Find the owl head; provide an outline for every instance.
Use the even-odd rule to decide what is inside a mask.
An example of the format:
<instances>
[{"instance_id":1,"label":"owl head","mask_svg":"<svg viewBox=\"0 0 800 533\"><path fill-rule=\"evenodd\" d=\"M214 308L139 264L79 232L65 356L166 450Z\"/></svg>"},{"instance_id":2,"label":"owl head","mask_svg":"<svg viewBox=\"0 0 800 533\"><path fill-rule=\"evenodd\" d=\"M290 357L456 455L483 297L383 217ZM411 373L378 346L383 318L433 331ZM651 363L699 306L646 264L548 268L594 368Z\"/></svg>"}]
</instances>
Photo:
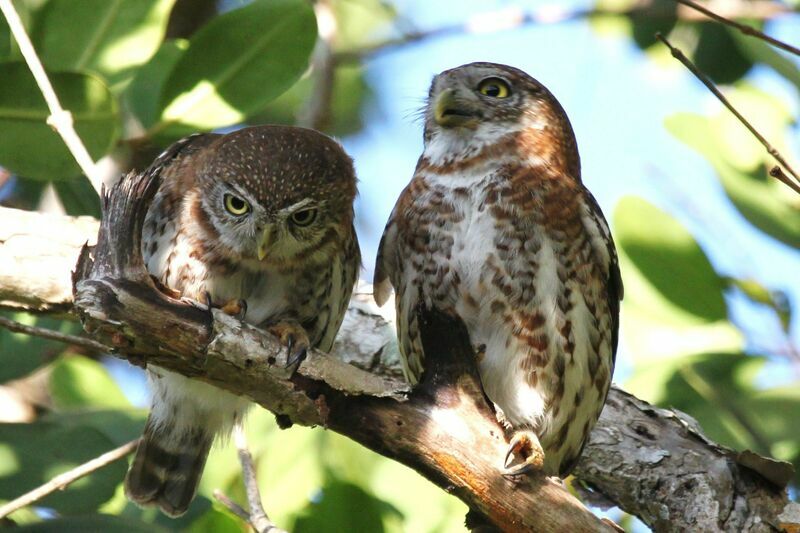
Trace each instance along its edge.
<instances>
[{"instance_id":1,"label":"owl head","mask_svg":"<svg viewBox=\"0 0 800 533\"><path fill-rule=\"evenodd\" d=\"M486 148L506 146L529 157L545 158L566 152L577 160L577 149L573 131L564 110L550 91L535 79L519 69L500 64L484 62L475 62L444 71L434 77L430 88L425 117L425 155L432 164L445 164L477 156Z\"/></svg>"},{"instance_id":2,"label":"owl head","mask_svg":"<svg viewBox=\"0 0 800 533\"><path fill-rule=\"evenodd\" d=\"M201 208L210 232L218 235L217 244L220 254L254 268L269 264L279 267L290 267L298 261L310 262L327 260L353 225L353 201L356 194L356 179L352 162L339 144L325 135L309 129L280 126L258 126L243 129L219 137L198 154L196 173Z\"/></svg>"}]
</instances>

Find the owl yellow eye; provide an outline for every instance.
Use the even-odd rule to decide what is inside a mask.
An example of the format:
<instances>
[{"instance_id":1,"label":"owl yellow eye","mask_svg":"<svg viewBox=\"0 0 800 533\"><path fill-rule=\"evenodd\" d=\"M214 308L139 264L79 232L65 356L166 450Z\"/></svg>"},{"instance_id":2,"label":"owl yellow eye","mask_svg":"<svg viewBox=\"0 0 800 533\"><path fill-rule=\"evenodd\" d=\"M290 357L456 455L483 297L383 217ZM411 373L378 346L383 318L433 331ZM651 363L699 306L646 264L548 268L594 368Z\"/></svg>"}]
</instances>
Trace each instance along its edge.
<instances>
[{"instance_id":1,"label":"owl yellow eye","mask_svg":"<svg viewBox=\"0 0 800 533\"><path fill-rule=\"evenodd\" d=\"M296 211L291 216L291 221L297 226L304 227L309 225L314 222L317 216L317 208L310 208Z\"/></svg>"},{"instance_id":2,"label":"owl yellow eye","mask_svg":"<svg viewBox=\"0 0 800 533\"><path fill-rule=\"evenodd\" d=\"M250 206L246 201L232 194L225 194L224 199L224 204L227 211L233 215L237 216L241 216L249 212Z\"/></svg>"},{"instance_id":3,"label":"owl yellow eye","mask_svg":"<svg viewBox=\"0 0 800 533\"><path fill-rule=\"evenodd\" d=\"M507 98L510 94L510 87L506 82L498 78L487 78L480 82L477 90L483 95L494 98Z\"/></svg>"}]
</instances>

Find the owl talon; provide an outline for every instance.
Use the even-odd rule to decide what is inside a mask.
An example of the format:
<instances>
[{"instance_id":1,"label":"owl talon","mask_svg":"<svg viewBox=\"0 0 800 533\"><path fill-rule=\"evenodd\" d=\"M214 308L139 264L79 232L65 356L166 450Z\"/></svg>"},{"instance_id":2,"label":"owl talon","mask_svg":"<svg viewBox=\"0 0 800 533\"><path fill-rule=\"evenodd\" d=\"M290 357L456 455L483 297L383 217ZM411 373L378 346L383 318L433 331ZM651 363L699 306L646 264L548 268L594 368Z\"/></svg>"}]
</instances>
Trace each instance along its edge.
<instances>
[{"instance_id":1,"label":"owl talon","mask_svg":"<svg viewBox=\"0 0 800 533\"><path fill-rule=\"evenodd\" d=\"M544 462L544 453L537 437L532 431L517 431L510 441L508 450L505 456L503 465L504 469L503 476L511 478L530 473L531 472L542 469ZM524 459L521 463L515 466L511 466L512 460L512 455Z\"/></svg>"},{"instance_id":2,"label":"owl talon","mask_svg":"<svg viewBox=\"0 0 800 533\"><path fill-rule=\"evenodd\" d=\"M279 338L282 344L286 345L287 361L284 368L293 368L293 373L305 357L310 346L310 342L306 333L302 326L293 321L283 321L269 327L268 330Z\"/></svg>"}]
</instances>

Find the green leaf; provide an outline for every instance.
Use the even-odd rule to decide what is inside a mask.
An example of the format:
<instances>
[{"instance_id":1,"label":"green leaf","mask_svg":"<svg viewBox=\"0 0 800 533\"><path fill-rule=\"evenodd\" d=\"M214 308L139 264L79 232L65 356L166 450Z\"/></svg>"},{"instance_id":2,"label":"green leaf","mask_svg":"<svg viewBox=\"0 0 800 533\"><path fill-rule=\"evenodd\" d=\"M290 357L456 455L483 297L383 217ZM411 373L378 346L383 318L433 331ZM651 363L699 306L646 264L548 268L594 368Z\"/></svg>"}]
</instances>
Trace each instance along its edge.
<instances>
[{"instance_id":1,"label":"green leaf","mask_svg":"<svg viewBox=\"0 0 800 533\"><path fill-rule=\"evenodd\" d=\"M614 214L614 224L623 278L626 286L626 297L623 303L623 333L630 348L641 360L716 351L735 351L742 348L742 335L727 319L727 309L723 294L724 282L719 278L705 254L689 232L675 219L643 199L635 197L624 197L618 204Z\"/></svg>"},{"instance_id":2,"label":"green leaf","mask_svg":"<svg viewBox=\"0 0 800 533\"><path fill-rule=\"evenodd\" d=\"M54 477L114 448L113 442L104 435L93 428L85 426L67 427L61 424L37 422L33 424L0 424L0 499L12 499L45 483ZM117 486L122 480L126 470L126 462L122 460L113 463L73 483L68 489L56 492L41 500L38 505L52 508L64 515L90 512L112 497Z\"/></svg>"},{"instance_id":3,"label":"green leaf","mask_svg":"<svg viewBox=\"0 0 800 533\"><path fill-rule=\"evenodd\" d=\"M767 176L764 164L771 164L765 149L739 124L725 111L716 118L708 118L698 115L683 113L672 115L665 120L666 129L680 140L706 157L715 169L729 198L737 209L751 224L779 241L800 249L800 211L797 204L797 196L782 184ZM789 114L773 102L765 95L756 91L745 90L735 93L741 97L734 102L745 115L751 117L757 128L781 149L785 146L785 133Z\"/></svg>"},{"instance_id":4,"label":"green leaf","mask_svg":"<svg viewBox=\"0 0 800 533\"><path fill-rule=\"evenodd\" d=\"M65 347L65 344L19 333L12 333L5 329L0 329L0 351L2 362L0 366L0 383L19 378L27 375L59 354ZM40 327L74 335L80 331L80 326L74 322L57 320L23 313L14 313L2 311L0 315L27 325Z\"/></svg>"},{"instance_id":5,"label":"green leaf","mask_svg":"<svg viewBox=\"0 0 800 533\"><path fill-rule=\"evenodd\" d=\"M63 179L79 176L81 171L60 136L46 124L49 111L33 77L23 62L0 64L0 79L4 80L0 85L0 164L14 173L30 178L45 179ZM96 77L78 73L48 73L62 106L72 113L76 131L95 161L107 153L117 138L118 131L118 115L116 102L106 86Z\"/></svg>"},{"instance_id":6,"label":"green leaf","mask_svg":"<svg viewBox=\"0 0 800 533\"><path fill-rule=\"evenodd\" d=\"M751 278L743 279L728 277L724 277L725 281L732 287L737 289L752 302L766 306L773 310L780 321L783 330L787 335L789 333L792 316L792 308L790 300L788 296L784 291L776 290L771 290L756 280Z\"/></svg>"},{"instance_id":7,"label":"green leaf","mask_svg":"<svg viewBox=\"0 0 800 533\"><path fill-rule=\"evenodd\" d=\"M620 200L614 215L617 242L627 256L654 287L676 307L704 321L710 322L727 319L727 310L722 291L724 285L705 254L689 232L674 218L643 199L629 196Z\"/></svg>"},{"instance_id":8,"label":"green leaf","mask_svg":"<svg viewBox=\"0 0 800 533\"><path fill-rule=\"evenodd\" d=\"M130 405L119 387L106 370L99 362L77 355L66 354L61 356L54 364L50 376L50 390L55 407L62 410L82 408L100 408L129 407Z\"/></svg>"},{"instance_id":9,"label":"green leaf","mask_svg":"<svg viewBox=\"0 0 800 533\"><path fill-rule=\"evenodd\" d=\"M213 129L237 123L260 109L292 85L306 69L316 38L316 24L312 7L304 0L256 0L246 6L217 17L193 36L188 49L180 58L165 84L161 100L160 124L153 128L152 134L173 123L191 129Z\"/></svg>"},{"instance_id":10,"label":"green leaf","mask_svg":"<svg viewBox=\"0 0 800 533\"><path fill-rule=\"evenodd\" d=\"M150 61L141 67L127 89L124 96L129 108L146 130L155 124L159 117L159 99L164 83L178 60L188 47L188 41L183 39L166 40L153 56Z\"/></svg>"},{"instance_id":11,"label":"green leaf","mask_svg":"<svg viewBox=\"0 0 800 533\"><path fill-rule=\"evenodd\" d=\"M393 515L400 516L399 511L389 504L377 498L356 485L338 480L330 480L322 489L319 499L309 504L302 514L297 518L290 530L298 533L330 530L330 525L335 524L337 530L344 531L359 531L384 532L384 515Z\"/></svg>"},{"instance_id":12,"label":"green leaf","mask_svg":"<svg viewBox=\"0 0 800 533\"><path fill-rule=\"evenodd\" d=\"M148 413L146 409L130 408L119 408L115 409L86 409L79 411L57 412L50 412L39 417L40 422L58 424L64 427L72 427L77 428L90 427L101 433L110 440L114 446L120 446L140 436L143 430Z\"/></svg>"},{"instance_id":13,"label":"green leaf","mask_svg":"<svg viewBox=\"0 0 800 533\"><path fill-rule=\"evenodd\" d=\"M85 176L81 176L76 179L65 181L56 181L54 184L59 199L64 207L67 214L71 216L92 216L97 219L101 219L101 212L100 199L90 182Z\"/></svg>"},{"instance_id":14,"label":"green leaf","mask_svg":"<svg viewBox=\"0 0 800 533\"><path fill-rule=\"evenodd\" d=\"M90 70L101 74L113 86L131 76L134 70L149 59L159 46L164 35L170 11L175 0L50 0L37 18L34 34L34 41L46 67L51 70L62 71L81 71Z\"/></svg>"},{"instance_id":15,"label":"green leaf","mask_svg":"<svg viewBox=\"0 0 800 533\"><path fill-rule=\"evenodd\" d=\"M0 61L6 61L10 59L12 50L12 40L13 38L11 34L10 29L4 17L0 18Z\"/></svg>"},{"instance_id":16,"label":"green leaf","mask_svg":"<svg viewBox=\"0 0 800 533\"><path fill-rule=\"evenodd\" d=\"M699 32L697 45L692 56L695 63L699 70L707 75L718 84L730 84L742 78L753 67L753 62L745 55L741 53L730 33L737 32L715 22L703 22L693 25Z\"/></svg>"},{"instance_id":17,"label":"green leaf","mask_svg":"<svg viewBox=\"0 0 800 533\"><path fill-rule=\"evenodd\" d=\"M173 530L156 526L129 518L109 515L98 514L89 516L79 516L58 518L16 528L14 530L23 533L81 533L92 532L115 533L168 533Z\"/></svg>"}]
</instances>

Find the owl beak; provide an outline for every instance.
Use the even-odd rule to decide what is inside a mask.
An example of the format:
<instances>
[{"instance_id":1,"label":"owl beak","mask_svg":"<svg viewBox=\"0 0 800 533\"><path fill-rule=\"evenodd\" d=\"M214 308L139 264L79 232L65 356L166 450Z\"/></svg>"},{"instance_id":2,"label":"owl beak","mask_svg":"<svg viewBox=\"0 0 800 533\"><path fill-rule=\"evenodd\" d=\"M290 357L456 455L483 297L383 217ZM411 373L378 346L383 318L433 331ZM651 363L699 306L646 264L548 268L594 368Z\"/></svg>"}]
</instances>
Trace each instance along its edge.
<instances>
[{"instance_id":1,"label":"owl beak","mask_svg":"<svg viewBox=\"0 0 800 533\"><path fill-rule=\"evenodd\" d=\"M274 239L274 229L272 225L267 225L264 229L259 240L258 244L257 255L259 260L263 260L266 256L268 251L272 244Z\"/></svg>"},{"instance_id":2,"label":"owl beak","mask_svg":"<svg viewBox=\"0 0 800 533\"><path fill-rule=\"evenodd\" d=\"M479 118L475 112L469 108L468 104L461 99L457 98L456 90L452 89L445 89L438 94L435 98L434 107L434 118L436 123L441 126L446 128L465 127L476 127Z\"/></svg>"}]
</instances>

